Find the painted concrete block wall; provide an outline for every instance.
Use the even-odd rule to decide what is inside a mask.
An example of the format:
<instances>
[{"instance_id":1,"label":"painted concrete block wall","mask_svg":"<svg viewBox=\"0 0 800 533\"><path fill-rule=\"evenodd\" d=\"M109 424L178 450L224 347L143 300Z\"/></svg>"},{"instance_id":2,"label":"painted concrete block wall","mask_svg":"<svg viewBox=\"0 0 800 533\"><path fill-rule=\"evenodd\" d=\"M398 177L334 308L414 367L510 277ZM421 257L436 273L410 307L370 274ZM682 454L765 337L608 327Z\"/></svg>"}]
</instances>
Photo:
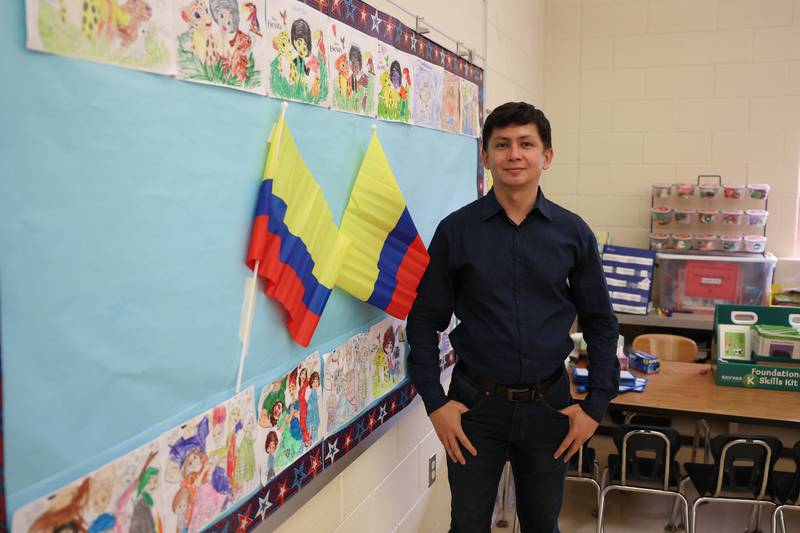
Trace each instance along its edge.
<instances>
[{"instance_id":1,"label":"painted concrete block wall","mask_svg":"<svg viewBox=\"0 0 800 533\"><path fill-rule=\"evenodd\" d=\"M615 244L648 247L650 186L654 182L694 181L698 174L722 174L725 183L771 183L767 248L781 258L798 255L798 181L800 157L800 0L548 0L546 10L545 87L544 108L551 121L556 155L552 169L544 175L542 189L565 207L576 210L595 230L610 230Z\"/></svg>"}]
</instances>

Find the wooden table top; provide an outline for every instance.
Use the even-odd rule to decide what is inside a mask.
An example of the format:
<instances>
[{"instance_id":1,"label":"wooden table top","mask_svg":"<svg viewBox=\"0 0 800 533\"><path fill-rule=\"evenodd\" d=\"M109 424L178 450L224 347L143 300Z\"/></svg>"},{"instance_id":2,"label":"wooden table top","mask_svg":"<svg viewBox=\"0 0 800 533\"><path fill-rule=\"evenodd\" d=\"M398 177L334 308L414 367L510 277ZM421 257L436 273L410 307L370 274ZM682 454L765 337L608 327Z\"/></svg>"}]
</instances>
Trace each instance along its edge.
<instances>
[{"instance_id":1,"label":"wooden table top","mask_svg":"<svg viewBox=\"0 0 800 533\"><path fill-rule=\"evenodd\" d=\"M612 405L632 411L676 416L681 415L695 417L722 419L735 422L784 426L800 427L800 393L738 387L719 386L715 383L713 371L709 365L668 361L662 361L659 373L646 375L633 371L634 375L648 377L648 383L644 392L624 392L612 400ZM582 399L583 395L576 393L573 383L573 397Z\"/></svg>"}]
</instances>

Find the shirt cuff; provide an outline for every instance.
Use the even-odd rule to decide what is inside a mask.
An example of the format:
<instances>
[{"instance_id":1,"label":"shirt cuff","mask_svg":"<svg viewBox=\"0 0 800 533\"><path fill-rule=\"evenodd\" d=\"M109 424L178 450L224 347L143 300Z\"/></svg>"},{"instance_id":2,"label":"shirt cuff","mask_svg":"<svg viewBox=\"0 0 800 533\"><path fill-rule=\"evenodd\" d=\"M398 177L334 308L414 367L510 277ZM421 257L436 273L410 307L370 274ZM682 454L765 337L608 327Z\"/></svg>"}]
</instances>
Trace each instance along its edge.
<instances>
[{"instance_id":1,"label":"shirt cuff","mask_svg":"<svg viewBox=\"0 0 800 533\"><path fill-rule=\"evenodd\" d=\"M590 391L587 397L578 403L583 411L599 424L600 424L611 400L612 400L615 395L608 394L602 391Z\"/></svg>"},{"instance_id":2,"label":"shirt cuff","mask_svg":"<svg viewBox=\"0 0 800 533\"><path fill-rule=\"evenodd\" d=\"M446 404L449 400L445 394L442 386L439 382L435 383L417 385L417 390L423 402L428 415Z\"/></svg>"}]
</instances>

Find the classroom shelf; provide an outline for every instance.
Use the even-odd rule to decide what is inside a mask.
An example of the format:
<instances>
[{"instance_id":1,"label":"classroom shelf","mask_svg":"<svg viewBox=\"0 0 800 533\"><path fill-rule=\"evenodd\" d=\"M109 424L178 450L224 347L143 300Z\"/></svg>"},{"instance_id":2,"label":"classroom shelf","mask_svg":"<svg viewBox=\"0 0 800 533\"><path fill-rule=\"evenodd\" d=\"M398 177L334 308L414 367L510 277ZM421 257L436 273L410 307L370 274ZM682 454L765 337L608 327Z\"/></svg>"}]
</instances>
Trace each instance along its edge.
<instances>
[{"instance_id":1,"label":"classroom shelf","mask_svg":"<svg viewBox=\"0 0 800 533\"><path fill-rule=\"evenodd\" d=\"M656 327L664 327L713 331L714 319L713 314L697 313L674 313L670 316L659 315L652 310L648 315L638 315L618 313L616 314L619 324L626 325L632 325Z\"/></svg>"}]
</instances>

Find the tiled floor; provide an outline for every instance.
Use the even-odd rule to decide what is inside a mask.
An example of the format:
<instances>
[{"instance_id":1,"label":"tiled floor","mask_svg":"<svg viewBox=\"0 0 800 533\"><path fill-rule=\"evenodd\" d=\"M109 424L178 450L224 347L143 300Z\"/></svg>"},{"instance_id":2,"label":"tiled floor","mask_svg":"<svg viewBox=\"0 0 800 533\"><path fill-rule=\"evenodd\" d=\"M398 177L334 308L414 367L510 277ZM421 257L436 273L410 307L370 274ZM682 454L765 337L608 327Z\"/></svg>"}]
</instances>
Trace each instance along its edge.
<instances>
[{"instance_id":1,"label":"tiled floor","mask_svg":"<svg viewBox=\"0 0 800 533\"><path fill-rule=\"evenodd\" d=\"M605 533L662 533L667 524L672 504L671 500L655 496L627 493L610 496L606 504ZM592 514L596 507L595 492L588 485L568 483L565 500L559 523L561 533L596 533L596 519ZM698 533L728 533L745 531L750 511L750 507L719 504L709 504L701 507L698 515L697 528ZM800 533L800 513L786 513L786 533ZM761 523L761 532L767 533L771 531L771 512L763 512ZM492 533L511 533L511 525L507 528L493 527Z\"/></svg>"},{"instance_id":2,"label":"tiled floor","mask_svg":"<svg viewBox=\"0 0 800 533\"><path fill-rule=\"evenodd\" d=\"M673 499L654 495L627 493L613 493L607 498L604 525L605 533L662 533L669 520ZM593 513L596 508L596 493L590 485L583 483L575 483L567 482L564 504L559 522L561 533L595 533L597 520ZM697 533L721 533L744 532L748 522L751 506L712 503L700 507L697 522ZM800 513L788 512L786 516L786 533L800 533ZM610 450L610 439L596 437L592 442L600 457L606 457ZM767 511L765 506L760 524L762 533L771 533L771 510ZM507 528L493 527L492 533L511 533L511 525ZM687 496L690 506L697 495L691 488ZM508 516L513 516L513 509Z\"/></svg>"}]
</instances>

